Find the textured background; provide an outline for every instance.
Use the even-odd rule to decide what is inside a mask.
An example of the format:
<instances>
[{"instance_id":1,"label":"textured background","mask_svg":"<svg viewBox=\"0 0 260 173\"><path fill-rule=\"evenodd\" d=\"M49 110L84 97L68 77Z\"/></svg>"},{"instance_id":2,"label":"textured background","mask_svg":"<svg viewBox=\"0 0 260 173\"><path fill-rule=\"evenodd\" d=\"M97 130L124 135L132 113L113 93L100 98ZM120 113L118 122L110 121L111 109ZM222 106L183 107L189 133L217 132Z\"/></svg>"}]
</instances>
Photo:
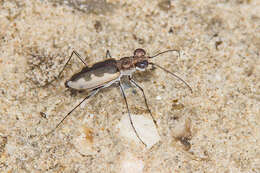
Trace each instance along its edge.
<instances>
[{"instance_id":1,"label":"textured background","mask_svg":"<svg viewBox=\"0 0 260 173\"><path fill-rule=\"evenodd\" d=\"M38 1L34 0L18 1L9 1L1 0L0 6L0 172L153 172L260 172L260 67L260 0L240 0L146 1L133 0L122 2L118 0L100 1ZM151 109L158 122L161 141L150 149L119 135L117 125L127 112L119 90L116 86L105 89L72 114L55 133L47 137L43 135L52 129L67 112L84 97L85 93L72 93L64 87L64 81L84 66L75 58L59 80L54 81L51 85L45 85L56 77L71 53L74 49L91 64L105 59L105 53L108 48L115 59L132 55L134 50L141 46L151 55L167 49L175 48L181 50L181 56L171 53L156 57L153 61L176 73L189 83L195 91L191 94L184 84L156 68L133 76L144 89ZM134 87L126 91L131 111L135 114L149 117L141 95Z\"/></svg>"}]
</instances>

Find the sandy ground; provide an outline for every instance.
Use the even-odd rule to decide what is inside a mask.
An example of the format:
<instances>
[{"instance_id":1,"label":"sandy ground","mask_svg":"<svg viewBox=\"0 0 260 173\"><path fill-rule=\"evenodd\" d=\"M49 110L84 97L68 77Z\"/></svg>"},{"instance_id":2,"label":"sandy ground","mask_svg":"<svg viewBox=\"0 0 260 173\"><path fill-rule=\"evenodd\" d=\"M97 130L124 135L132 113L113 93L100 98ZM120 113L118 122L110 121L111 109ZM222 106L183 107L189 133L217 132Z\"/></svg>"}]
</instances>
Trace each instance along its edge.
<instances>
[{"instance_id":1,"label":"sandy ground","mask_svg":"<svg viewBox=\"0 0 260 173\"><path fill-rule=\"evenodd\" d=\"M83 3L83 6L59 1L55 3L35 0L17 1L9 1L1 0L0 6L0 172L107 172L143 172L150 173L161 172L165 173L180 172L260 172L260 53L260 0L226 0L162 1L144 1L132 0L125 2L115 0ZM168 49L181 49L181 56L175 53L168 53L151 60L180 76L193 87L193 93L181 82L157 68L141 73L135 73L134 78L144 89L152 112L159 126L158 130L161 140L150 148L146 148L139 142L120 135L118 125L123 116L127 113L119 88L113 87L105 89L72 113L70 117L52 135L44 136L88 93L73 93L64 87L64 81L84 66L78 59L74 58L60 79L49 84L58 74L74 49L90 64L104 60L107 48L115 59L132 55L134 50L140 47L144 48L150 56ZM141 93L136 88L132 87L125 91L133 114L149 118Z\"/></svg>"}]
</instances>

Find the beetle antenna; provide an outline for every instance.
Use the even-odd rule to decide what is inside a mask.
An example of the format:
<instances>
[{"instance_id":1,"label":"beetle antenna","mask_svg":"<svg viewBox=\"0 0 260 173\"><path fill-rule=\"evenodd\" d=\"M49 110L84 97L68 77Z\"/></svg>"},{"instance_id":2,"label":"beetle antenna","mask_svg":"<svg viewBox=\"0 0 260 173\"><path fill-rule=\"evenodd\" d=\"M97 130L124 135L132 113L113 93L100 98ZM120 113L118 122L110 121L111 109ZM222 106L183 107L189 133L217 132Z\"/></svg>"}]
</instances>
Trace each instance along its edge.
<instances>
[{"instance_id":1,"label":"beetle antenna","mask_svg":"<svg viewBox=\"0 0 260 173\"><path fill-rule=\"evenodd\" d=\"M148 57L151 58L153 58L162 54L169 52L174 52L172 51L177 52L178 52L180 58L180 51L176 49L170 49L172 50L167 50L159 53L153 56Z\"/></svg>"},{"instance_id":2,"label":"beetle antenna","mask_svg":"<svg viewBox=\"0 0 260 173\"><path fill-rule=\"evenodd\" d=\"M175 74L160 66L151 62L148 63L159 68L172 75L183 82L190 90L192 94L193 92L191 86L181 78Z\"/></svg>"}]
</instances>

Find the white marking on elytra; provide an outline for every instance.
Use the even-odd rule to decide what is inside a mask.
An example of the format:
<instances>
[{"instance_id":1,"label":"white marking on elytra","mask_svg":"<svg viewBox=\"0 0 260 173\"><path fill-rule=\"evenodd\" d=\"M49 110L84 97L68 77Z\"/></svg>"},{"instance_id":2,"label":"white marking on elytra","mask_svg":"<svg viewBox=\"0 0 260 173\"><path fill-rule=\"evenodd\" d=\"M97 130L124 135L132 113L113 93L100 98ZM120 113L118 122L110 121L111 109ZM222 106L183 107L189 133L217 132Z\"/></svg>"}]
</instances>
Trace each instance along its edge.
<instances>
[{"instance_id":1,"label":"white marking on elytra","mask_svg":"<svg viewBox=\"0 0 260 173\"><path fill-rule=\"evenodd\" d=\"M115 80L116 79L117 79L120 74L118 73L111 74L107 73L104 73L104 75L100 77L98 77L93 74L91 74L91 80L88 80L88 81L84 78L83 77L73 81L68 81L67 83L68 87L79 90L86 89L93 89L97 87L97 86L101 86L105 84Z\"/></svg>"}]
</instances>

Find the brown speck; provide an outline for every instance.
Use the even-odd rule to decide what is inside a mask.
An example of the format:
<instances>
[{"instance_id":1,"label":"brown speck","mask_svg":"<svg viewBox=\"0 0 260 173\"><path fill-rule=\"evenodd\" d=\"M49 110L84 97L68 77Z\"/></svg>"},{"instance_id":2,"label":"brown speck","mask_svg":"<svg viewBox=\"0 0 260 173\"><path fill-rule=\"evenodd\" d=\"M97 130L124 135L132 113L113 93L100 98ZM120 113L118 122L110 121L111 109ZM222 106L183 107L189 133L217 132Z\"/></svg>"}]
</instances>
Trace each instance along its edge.
<instances>
[{"instance_id":1,"label":"brown speck","mask_svg":"<svg viewBox=\"0 0 260 173\"><path fill-rule=\"evenodd\" d=\"M213 36L213 37L217 37L218 35L218 33L215 33Z\"/></svg>"},{"instance_id":2,"label":"brown speck","mask_svg":"<svg viewBox=\"0 0 260 173\"><path fill-rule=\"evenodd\" d=\"M41 117L43 118L47 118L47 116L44 112L40 112Z\"/></svg>"},{"instance_id":3,"label":"brown speck","mask_svg":"<svg viewBox=\"0 0 260 173\"><path fill-rule=\"evenodd\" d=\"M163 84L161 84L161 87L164 89L167 87Z\"/></svg>"},{"instance_id":4,"label":"brown speck","mask_svg":"<svg viewBox=\"0 0 260 173\"><path fill-rule=\"evenodd\" d=\"M3 136L0 136L0 154L2 154L4 152L7 141L7 137Z\"/></svg>"},{"instance_id":5,"label":"brown speck","mask_svg":"<svg viewBox=\"0 0 260 173\"><path fill-rule=\"evenodd\" d=\"M172 100L173 104L172 105L172 109L175 110L180 110L184 108L184 105L182 103L178 103L178 99Z\"/></svg>"},{"instance_id":6,"label":"brown speck","mask_svg":"<svg viewBox=\"0 0 260 173\"><path fill-rule=\"evenodd\" d=\"M179 138L178 139L183 145L185 150L188 151L191 147L190 141L189 143L190 138L184 137Z\"/></svg>"},{"instance_id":7,"label":"brown speck","mask_svg":"<svg viewBox=\"0 0 260 173\"><path fill-rule=\"evenodd\" d=\"M98 32L102 31L102 25L100 21L95 21L94 27L96 31L97 32Z\"/></svg>"},{"instance_id":8,"label":"brown speck","mask_svg":"<svg viewBox=\"0 0 260 173\"><path fill-rule=\"evenodd\" d=\"M134 34L132 34L134 40L137 40L137 36Z\"/></svg>"},{"instance_id":9,"label":"brown speck","mask_svg":"<svg viewBox=\"0 0 260 173\"><path fill-rule=\"evenodd\" d=\"M218 50L218 46L222 44L224 42L220 41L216 41L215 44L216 50Z\"/></svg>"},{"instance_id":10,"label":"brown speck","mask_svg":"<svg viewBox=\"0 0 260 173\"><path fill-rule=\"evenodd\" d=\"M140 44L144 44L145 43L144 39L138 37L134 34L132 35L134 40L138 40L136 41Z\"/></svg>"},{"instance_id":11,"label":"brown speck","mask_svg":"<svg viewBox=\"0 0 260 173\"><path fill-rule=\"evenodd\" d=\"M178 99L176 99L172 100L173 103L177 103L178 101Z\"/></svg>"},{"instance_id":12,"label":"brown speck","mask_svg":"<svg viewBox=\"0 0 260 173\"><path fill-rule=\"evenodd\" d=\"M173 33L173 28L171 26L168 32L169 33Z\"/></svg>"},{"instance_id":13,"label":"brown speck","mask_svg":"<svg viewBox=\"0 0 260 173\"><path fill-rule=\"evenodd\" d=\"M182 104L173 104L172 107L172 109L176 110L180 110L184 108L184 105Z\"/></svg>"},{"instance_id":14,"label":"brown speck","mask_svg":"<svg viewBox=\"0 0 260 173\"><path fill-rule=\"evenodd\" d=\"M86 137L87 142L92 143L93 143L93 131L89 128L85 127L87 128L84 128L84 132Z\"/></svg>"},{"instance_id":15,"label":"brown speck","mask_svg":"<svg viewBox=\"0 0 260 173\"><path fill-rule=\"evenodd\" d=\"M183 144L184 148L186 151L190 150L191 146L190 142L188 141L190 141L192 137L191 130L191 121L190 119L186 119L185 124L185 128L183 132L178 136L177 135L176 140L180 141L181 144Z\"/></svg>"},{"instance_id":16,"label":"brown speck","mask_svg":"<svg viewBox=\"0 0 260 173\"><path fill-rule=\"evenodd\" d=\"M236 0L238 1L234 1L238 4L247 4L245 3L250 4L251 2L251 0Z\"/></svg>"},{"instance_id":17,"label":"brown speck","mask_svg":"<svg viewBox=\"0 0 260 173\"><path fill-rule=\"evenodd\" d=\"M144 44L145 43L144 39L140 38L138 40L139 45L140 44Z\"/></svg>"},{"instance_id":18,"label":"brown speck","mask_svg":"<svg viewBox=\"0 0 260 173\"><path fill-rule=\"evenodd\" d=\"M254 67L251 66L251 67L245 69L245 73L248 77L252 75L254 70Z\"/></svg>"},{"instance_id":19,"label":"brown speck","mask_svg":"<svg viewBox=\"0 0 260 173\"><path fill-rule=\"evenodd\" d=\"M160 2L159 1L158 5L160 9L164 11L168 11L171 7L171 1L169 0L164 0Z\"/></svg>"},{"instance_id":20,"label":"brown speck","mask_svg":"<svg viewBox=\"0 0 260 173\"><path fill-rule=\"evenodd\" d=\"M174 121L179 119L179 117L178 116L175 116L171 117L171 120L175 120Z\"/></svg>"}]
</instances>

